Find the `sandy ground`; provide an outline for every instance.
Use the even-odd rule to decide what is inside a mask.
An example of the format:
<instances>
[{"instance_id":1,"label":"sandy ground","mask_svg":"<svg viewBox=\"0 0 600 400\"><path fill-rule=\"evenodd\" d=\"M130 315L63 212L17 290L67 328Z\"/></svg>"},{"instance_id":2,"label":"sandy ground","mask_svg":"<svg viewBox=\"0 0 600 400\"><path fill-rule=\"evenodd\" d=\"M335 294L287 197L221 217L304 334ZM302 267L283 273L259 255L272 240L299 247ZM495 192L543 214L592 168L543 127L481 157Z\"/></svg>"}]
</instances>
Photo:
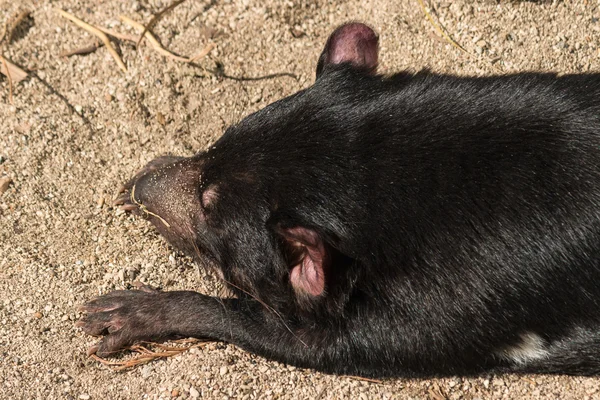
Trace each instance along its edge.
<instances>
[{"instance_id":1,"label":"sandy ground","mask_svg":"<svg viewBox=\"0 0 600 400\"><path fill-rule=\"evenodd\" d=\"M0 175L13 179L0 201L0 398L80 399L161 398L387 398L450 399L549 398L572 399L600 398L599 379L546 376L484 376L472 379L398 380L374 383L298 369L262 359L226 344L217 343L125 372L114 371L85 356L85 349L94 341L73 326L78 317L77 306L93 296L140 281L167 289L191 289L218 294L220 284L167 245L145 221L131 217L109 206L118 186L152 158L165 153L190 155L214 142L228 125L271 102L312 84L316 59L328 34L336 25L349 20L368 21L381 35L381 71L428 68L449 73L478 75L531 70L566 72L600 71L600 11L598 1L514 2L434 1L435 17L470 54L464 53L446 42L426 19L417 0L236 0L189 0L164 17L153 30L164 45L180 55L193 55L212 42L217 48L194 66L164 58L144 44L138 52L124 41L118 44L129 72L121 72L104 47L87 56L60 57L61 52L89 46L95 39L57 14L55 8L64 8L89 22L124 33L135 33L118 21L121 13L144 23L170 2L163 0L126 1L112 0L1 0L0 9L1 25L21 7L32 10L31 17L18 28L11 42L1 44L4 56L34 73L15 87L14 105L10 105L8 80L0 78Z\"/></svg>"}]
</instances>

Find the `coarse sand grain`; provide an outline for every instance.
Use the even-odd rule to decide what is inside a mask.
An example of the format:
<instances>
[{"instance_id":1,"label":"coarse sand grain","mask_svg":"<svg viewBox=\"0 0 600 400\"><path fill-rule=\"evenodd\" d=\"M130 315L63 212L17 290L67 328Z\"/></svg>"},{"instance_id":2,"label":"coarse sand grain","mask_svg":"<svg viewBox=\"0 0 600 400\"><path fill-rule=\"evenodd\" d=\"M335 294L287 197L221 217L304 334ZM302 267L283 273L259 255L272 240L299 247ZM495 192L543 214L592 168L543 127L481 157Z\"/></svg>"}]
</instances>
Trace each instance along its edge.
<instances>
[{"instance_id":1,"label":"coarse sand grain","mask_svg":"<svg viewBox=\"0 0 600 400\"><path fill-rule=\"evenodd\" d=\"M600 379L579 377L506 375L424 380L393 379L380 384L290 367L252 355L226 343L215 343L123 372L116 372L86 356L86 348L95 341L73 326L79 315L76 306L96 295L127 286L137 280L169 290L186 288L216 294L222 289L218 281L167 245L147 222L110 207L119 186L152 158L164 154L190 155L214 142L230 124L280 98L312 84L316 60L329 33L336 25L352 19L367 22L380 33L381 72L428 68L438 72L478 75L525 71L583 72L600 70L600 12L598 0L538 2L503 1L432 1L431 15L466 52L449 43L427 19L418 0L188 0L163 16L151 30L163 46L176 54L189 58L212 43L216 48L192 65L159 55L145 40L137 51L129 41L113 41L128 70L124 74L104 46L89 54L64 57L60 54L92 46L98 39L55 12L58 7L94 25L135 37L139 33L119 21L122 14L144 24L171 2L164 0L23 0L0 0L0 25L27 8L31 12L0 46L1 54L30 73L27 79L14 85L14 104L10 104L8 79L0 76L0 175L4 192L0 198L0 399L138 399L143 398L276 399L588 399L599 398Z\"/></svg>"}]
</instances>

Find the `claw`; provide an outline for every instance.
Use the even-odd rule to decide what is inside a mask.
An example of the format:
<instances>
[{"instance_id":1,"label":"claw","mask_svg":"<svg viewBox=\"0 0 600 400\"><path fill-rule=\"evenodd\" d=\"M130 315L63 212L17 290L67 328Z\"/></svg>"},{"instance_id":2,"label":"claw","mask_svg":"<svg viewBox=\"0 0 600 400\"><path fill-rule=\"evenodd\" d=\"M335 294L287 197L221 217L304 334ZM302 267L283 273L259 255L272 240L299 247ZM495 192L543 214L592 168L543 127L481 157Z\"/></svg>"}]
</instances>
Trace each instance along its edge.
<instances>
[{"instance_id":1,"label":"claw","mask_svg":"<svg viewBox=\"0 0 600 400\"><path fill-rule=\"evenodd\" d=\"M87 334L94 336L99 336L104 335L108 332L110 334L118 331L122 329L126 322L126 316L120 315L119 310L112 312L108 312L120 307L116 307L107 311L93 311L87 310L89 313L81 318L75 325L83 330Z\"/></svg>"},{"instance_id":2,"label":"claw","mask_svg":"<svg viewBox=\"0 0 600 400\"><path fill-rule=\"evenodd\" d=\"M128 192L124 193L125 192L121 192L118 197L113 200L113 206L121 205L126 203L129 199L129 195Z\"/></svg>"},{"instance_id":3,"label":"claw","mask_svg":"<svg viewBox=\"0 0 600 400\"><path fill-rule=\"evenodd\" d=\"M124 204L119 207L124 211L131 211L135 210L139 208L139 206L135 204L133 204L127 203L129 204Z\"/></svg>"},{"instance_id":4,"label":"claw","mask_svg":"<svg viewBox=\"0 0 600 400\"><path fill-rule=\"evenodd\" d=\"M87 356L92 356L90 355L96 354L97 351L99 346L97 344L88 348L87 352Z\"/></svg>"},{"instance_id":5,"label":"claw","mask_svg":"<svg viewBox=\"0 0 600 400\"><path fill-rule=\"evenodd\" d=\"M91 300L79 308L86 313L80 320L76 322L75 326L82 329L84 333L94 336L104 336L101 340L87 350L88 355L95 354L100 357L105 357L117 353L139 341L152 341L157 339L161 340L170 335L175 319L168 321L171 316L164 311L172 309L169 305L173 300L171 297L150 286L139 282L133 283L140 290L122 290L114 291Z\"/></svg>"}]
</instances>

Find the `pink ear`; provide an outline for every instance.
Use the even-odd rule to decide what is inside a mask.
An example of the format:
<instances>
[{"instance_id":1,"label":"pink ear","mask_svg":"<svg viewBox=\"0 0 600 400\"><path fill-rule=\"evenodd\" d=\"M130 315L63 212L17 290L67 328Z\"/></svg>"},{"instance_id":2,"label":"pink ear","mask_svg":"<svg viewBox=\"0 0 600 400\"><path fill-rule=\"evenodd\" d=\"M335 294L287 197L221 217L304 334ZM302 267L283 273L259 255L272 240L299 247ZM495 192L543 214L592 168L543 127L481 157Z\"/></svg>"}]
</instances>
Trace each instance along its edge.
<instances>
[{"instance_id":1,"label":"pink ear","mask_svg":"<svg viewBox=\"0 0 600 400\"><path fill-rule=\"evenodd\" d=\"M201 200L202 207L207 208L213 205L215 205L214 204L218 197L217 185L212 184L214 185L210 185L207 189L205 189L202 195Z\"/></svg>"},{"instance_id":2,"label":"pink ear","mask_svg":"<svg viewBox=\"0 0 600 400\"><path fill-rule=\"evenodd\" d=\"M323 241L315 231L301 227L294 227L296 228L278 229L279 233L283 236L287 243L299 257L293 260L290 275L290 280L293 287L297 292L305 293L314 296L318 296L324 293L325 287L325 271L327 267L328 259L326 250Z\"/></svg>"},{"instance_id":3,"label":"pink ear","mask_svg":"<svg viewBox=\"0 0 600 400\"><path fill-rule=\"evenodd\" d=\"M369 72L375 72L378 62L378 36L371 28L364 24L355 22L350 22L339 27L331 34L319 59L317 67L317 77L320 75L324 67L330 64L350 63L354 67L361 68Z\"/></svg>"}]
</instances>

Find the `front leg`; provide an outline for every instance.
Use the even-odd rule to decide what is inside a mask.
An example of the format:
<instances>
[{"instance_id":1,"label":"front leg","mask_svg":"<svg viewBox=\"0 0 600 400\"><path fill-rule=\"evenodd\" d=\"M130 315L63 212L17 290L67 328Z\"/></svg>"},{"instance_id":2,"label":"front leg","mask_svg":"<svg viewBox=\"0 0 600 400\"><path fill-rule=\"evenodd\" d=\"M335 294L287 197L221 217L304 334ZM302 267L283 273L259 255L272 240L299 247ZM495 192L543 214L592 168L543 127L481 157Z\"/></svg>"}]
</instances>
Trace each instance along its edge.
<instances>
[{"instance_id":1,"label":"front leg","mask_svg":"<svg viewBox=\"0 0 600 400\"><path fill-rule=\"evenodd\" d=\"M140 290L118 290L91 300L80 308L87 313L75 324L86 333L95 336L104 336L102 340L88 350L89 354L95 353L102 357L112 354L141 341L161 341L183 337L209 338L243 344L253 341L245 337L251 332L259 338L273 331L260 323L262 313L255 302L233 299L222 299L208 296L192 291L172 291L164 292L144 287Z\"/></svg>"},{"instance_id":2,"label":"front leg","mask_svg":"<svg viewBox=\"0 0 600 400\"><path fill-rule=\"evenodd\" d=\"M454 374L475 373L503 364L498 360L489 358L483 353L475 356L472 351L447 352L444 341L426 342L429 337L438 338L442 336L418 326L400 323L396 320L385 321L374 312L364 312L358 318L349 314L337 319L318 319L303 323L298 319L291 320L252 299L221 299L190 291L159 292L147 290L116 291L92 300L82 308L88 313L77 323L86 333L96 336L104 335L103 339L88 352L104 357L142 341L162 341L175 338L192 337L226 341L265 358L304 368L312 368L325 373L371 377L402 376L429 376L433 374Z\"/></svg>"},{"instance_id":3,"label":"front leg","mask_svg":"<svg viewBox=\"0 0 600 400\"><path fill-rule=\"evenodd\" d=\"M246 299L224 299L212 297L189 291L172 291L166 292L143 290L123 290L113 292L90 301L81 308L88 313L76 324L86 333L95 336L104 336L101 341L91 348L88 353L103 357L113 354L138 342L147 341L160 341L183 337L211 338L232 343L261 356L301 367L308 367L327 372L357 374L356 366L349 362L349 350L339 337L335 338L332 331L323 331L319 334L294 326L279 315L267 310L257 301Z\"/></svg>"}]
</instances>

